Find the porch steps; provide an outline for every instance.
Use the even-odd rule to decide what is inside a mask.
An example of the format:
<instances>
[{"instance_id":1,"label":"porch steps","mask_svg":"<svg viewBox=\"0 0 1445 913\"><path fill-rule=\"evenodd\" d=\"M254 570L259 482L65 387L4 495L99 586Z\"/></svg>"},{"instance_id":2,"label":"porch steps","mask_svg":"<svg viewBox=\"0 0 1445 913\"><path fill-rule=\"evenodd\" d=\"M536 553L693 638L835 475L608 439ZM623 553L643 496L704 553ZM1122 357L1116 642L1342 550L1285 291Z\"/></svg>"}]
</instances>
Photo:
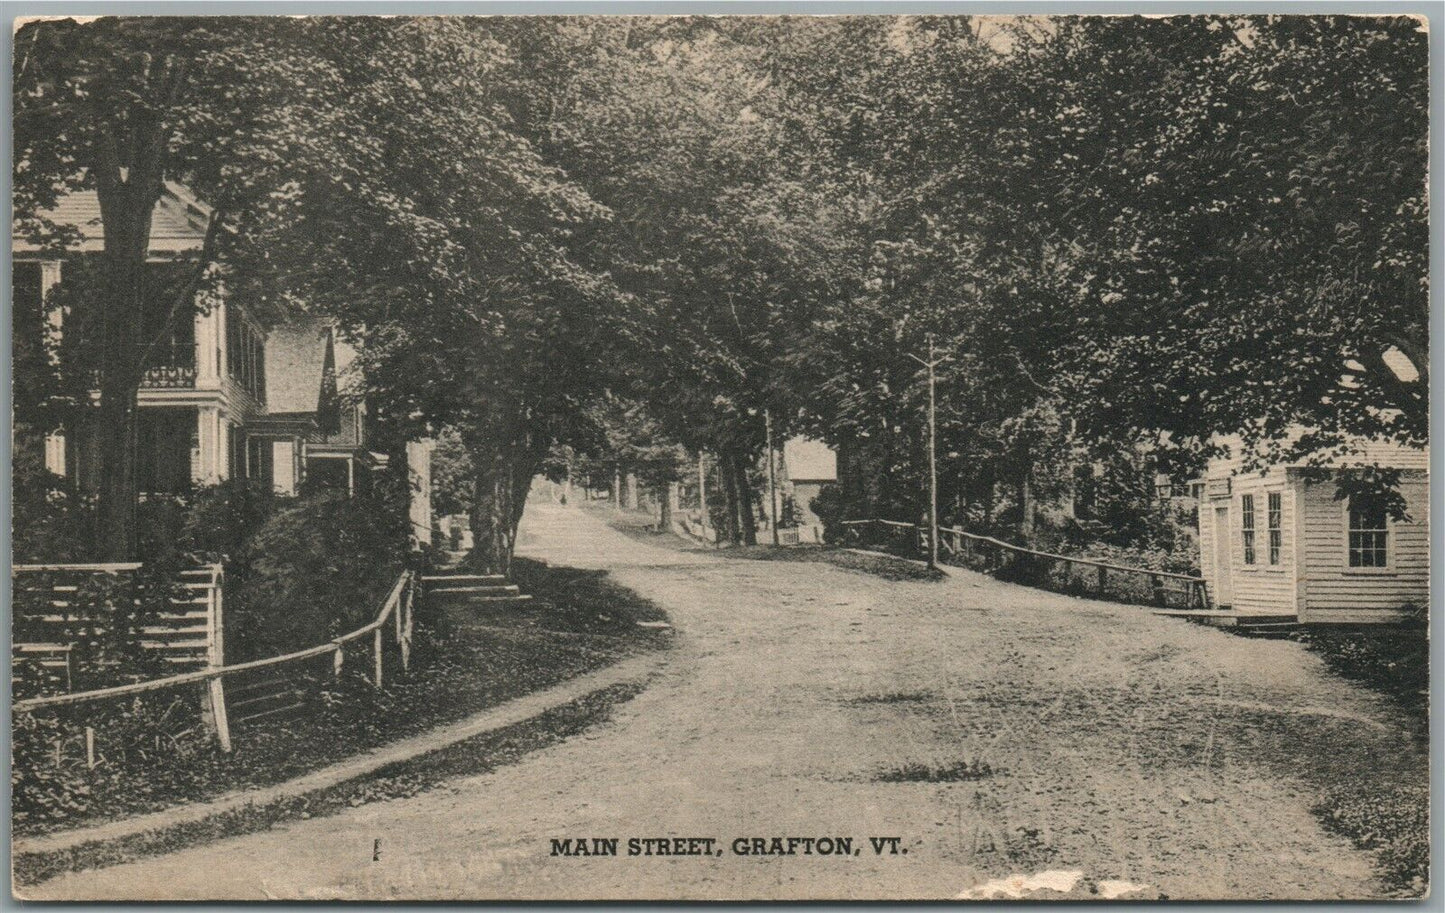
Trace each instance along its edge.
<instances>
[{"instance_id":1,"label":"porch steps","mask_svg":"<svg viewBox=\"0 0 1445 913\"><path fill-rule=\"evenodd\" d=\"M484 596L514 596L519 594L519 588L516 584L486 585L463 584L465 585L433 586L428 588L428 594L466 594Z\"/></svg>"},{"instance_id":2,"label":"porch steps","mask_svg":"<svg viewBox=\"0 0 1445 913\"><path fill-rule=\"evenodd\" d=\"M498 585L507 583L505 576L497 574L485 575L458 573L423 575L423 583L429 584L442 583L450 585L468 584L485 585Z\"/></svg>"},{"instance_id":3,"label":"porch steps","mask_svg":"<svg viewBox=\"0 0 1445 913\"><path fill-rule=\"evenodd\" d=\"M501 575L451 574L443 573L423 576L423 581L427 588L428 595L439 596L464 602L468 604L522 604L533 599L530 595L521 593L518 586L509 582Z\"/></svg>"},{"instance_id":4,"label":"porch steps","mask_svg":"<svg viewBox=\"0 0 1445 913\"><path fill-rule=\"evenodd\" d=\"M1247 632L1257 634L1288 633L1303 627L1296 616L1280 614L1244 614L1226 609L1199 609L1179 610L1157 609L1151 611L1155 616L1180 618L1198 623L1234 628L1241 633Z\"/></svg>"}]
</instances>

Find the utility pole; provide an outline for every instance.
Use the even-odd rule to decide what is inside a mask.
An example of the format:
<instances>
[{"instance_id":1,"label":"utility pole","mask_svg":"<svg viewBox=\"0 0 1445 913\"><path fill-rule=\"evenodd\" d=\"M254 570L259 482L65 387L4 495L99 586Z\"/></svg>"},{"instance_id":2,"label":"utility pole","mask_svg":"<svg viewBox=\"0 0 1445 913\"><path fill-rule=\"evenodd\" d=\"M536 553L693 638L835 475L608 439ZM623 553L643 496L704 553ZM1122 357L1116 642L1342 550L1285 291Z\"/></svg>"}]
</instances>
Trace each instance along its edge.
<instances>
[{"instance_id":1,"label":"utility pole","mask_svg":"<svg viewBox=\"0 0 1445 913\"><path fill-rule=\"evenodd\" d=\"M706 478L704 456L704 452L699 449L698 458L698 478L700 523L705 529L709 524L706 497Z\"/></svg>"},{"instance_id":2,"label":"utility pole","mask_svg":"<svg viewBox=\"0 0 1445 913\"><path fill-rule=\"evenodd\" d=\"M768 466L770 517L771 532L773 545L780 545L778 526L779 507L777 497L776 481L774 459L774 444L770 413L770 409L765 409L765 430Z\"/></svg>"},{"instance_id":3,"label":"utility pole","mask_svg":"<svg viewBox=\"0 0 1445 913\"><path fill-rule=\"evenodd\" d=\"M908 355L928 369L928 436L929 458L929 547L928 566L935 569L938 564L938 534L936 436L936 366L944 360L935 358L934 336L930 333L927 337L928 343L928 356L927 361L912 354Z\"/></svg>"}]
</instances>

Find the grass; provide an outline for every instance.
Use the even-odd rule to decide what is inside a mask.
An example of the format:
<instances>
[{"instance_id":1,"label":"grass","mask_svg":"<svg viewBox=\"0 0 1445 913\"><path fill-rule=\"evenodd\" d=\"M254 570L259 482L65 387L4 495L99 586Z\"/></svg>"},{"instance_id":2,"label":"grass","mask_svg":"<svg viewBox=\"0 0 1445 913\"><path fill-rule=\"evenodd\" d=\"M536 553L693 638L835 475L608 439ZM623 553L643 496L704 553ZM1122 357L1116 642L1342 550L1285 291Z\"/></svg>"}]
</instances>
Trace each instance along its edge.
<instances>
[{"instance_id":1,"label":"grass","mask_svg":"<svg viewBox=\"0 0 1445 913\"><path fill-rule=\"evenodd\" d=\"M520 607L434 604L418 612L418 640L410 674L395 674L380 692L359 676L365 660L351 662L339 683L319 668L305 708L290 719L280 716L232 725L234 752L225 755L195 725L195 705L190 694L165 696L189 708L169 716L190 729L163 734L153 725L163 708L113 708L96 736L106 762L88 770L79 736L85 725L97 725L94 708L81 708L64 717L35 722L29 731L17 726L12 771L13 829L21 837L98 823L211 798L237 790L276 784L401 738L412 736L669 643L670 631L638 627L637 621L665 618L659 609L598 573L518 561L515 577L536 599ZM54 745L61 740L66 749L57 765Z\"/></svg>"},{"instance_id":2,"label":"grass","mask_svg":"<svg viewBox=\"0 0 1445 913\"><path fill-rule=\"evenodd\" d=\"M1293 638L1321 656L1334 673L1383 695L1406 714L1422 739L1428 736L1429 696L1429 638L1423 626L1405 625L1367 625L1357 626L1331 625L1312 627L1294 634Z\"/></svg>"},{"instance_id":3,"label":"grass","mask_svg":"<svg viewBox=\"0 0 1445 913\"><path fill-rule=\"evenodd\" d=\"M857 706L880 704L923 703L934 700L936 696L925 692L888 692L875 694L864 695L846 700L845 703Z\"/></svg>"},{"instance_id":4,"label":"grass","mask_svg":"<svg viewBox=\"0 0 1445 913\"><path fill-rule=\"evenodd\" d=\"M899 783L929 783L962 782L981 780L993 776L995 772L990 764L976 760L970 761L958 761L943 765L935 765L912 762L880 771L874 779L878 782Z\"/></svg>"},{"instance_id":5,"label":"grass","mask_svg":"<svg viewBox=\"0 0 1445 913\"><path fill-rule=\"evenodd\" d=\"M1389 767L1402 761L1397 755L1382 767L1333 779L1322 786L1322 796L1312 810L1327 828L1352 840L1357 846L1373 853L1386 884L1404 896L1421 896L1429 880L1429 789L1414 772L1394 772ZM1322 657L1332 672L1382 695L1402 713L1417 744L1409 754L1426 751L1428 744L1429 710L1429 639L1424 627L1405 625L1317 626L1295 634L1294 638Z\"/></svg>"},{"instance_id":6,"label":"grass","mask_svg":"<svg viewBox=\"0 0 1445 913\"><path fill-rule=\"evenodd\" d=\"M328 789L259 806L252 805L189 824L102 844L87 844L60 852L23 854L14 857L14 881L19 886L34 884L67 872L116 865L222 839L263 831L281 823L330 815L365 803L403 798L421 793L453 778L489 772L605 721L617 706L633 698L641 689L641 685L621 685L604 689L548 711L532 719L488 733Z\"/></svg>"}]
</instances>

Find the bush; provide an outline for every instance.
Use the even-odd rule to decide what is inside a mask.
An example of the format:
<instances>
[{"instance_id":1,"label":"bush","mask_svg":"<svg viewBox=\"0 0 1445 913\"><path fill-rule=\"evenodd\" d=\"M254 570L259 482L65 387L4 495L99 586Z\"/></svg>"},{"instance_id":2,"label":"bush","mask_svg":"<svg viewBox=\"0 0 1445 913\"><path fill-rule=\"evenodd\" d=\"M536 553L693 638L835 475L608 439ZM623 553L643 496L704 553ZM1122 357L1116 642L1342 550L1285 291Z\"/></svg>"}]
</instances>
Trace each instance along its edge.
<instances>
[{"instance_id":1,"label":"bush","mask_svg":"<svg viewBox=\"0 0 1445 913\"><path fill-rule=\"evenodd\" d=\"M316 644L359 627L372 618L400 570L406 542L405 512L384 494L349 499L344 493L321 493L282 507L243 543L228 570L226 617L228 662L276 655Z\"/></svg>"},{"instance_id":2,"label":"bush","mask_svg":"<svg viewBox=\"0 0 1445 913\"><path fill-rule=\"evenodd\" d=\"M17 428L15 445L12 449L14 460L12 480L12 555L14 563L59 563L89 560L95 555L92 518L83 499L67 479L47 471L37 455L37 442L20 440L21 429Z\"/></svg>"},{"instance_id":3,"label":"bush","mask_svg":"<svg viewBox=\"0 0 1445 913\"><path fill-rule=\"evenodd\" d=\"M823 522L823 536L825 543L836 544L842 542L844 529L840 522L851 518L847 514L848 507L840 486L835 483L827 483L820 487L818 495L813 498L809 506L812 511Z\"/></svg>"},{"instance_id":4,"label":"bush","mask_svg":"<svg viewBox=\"0 0 1445 913\"><path fill-rule=\"evenodd\" d=\"M140 525L139 550L143 560L180 564L225 563L241 553L245 543L275 511L279 502L268 483L238 478L198 489L183 499L159 499L142 503L138 507Z\"/></svg>"}]
</instances>

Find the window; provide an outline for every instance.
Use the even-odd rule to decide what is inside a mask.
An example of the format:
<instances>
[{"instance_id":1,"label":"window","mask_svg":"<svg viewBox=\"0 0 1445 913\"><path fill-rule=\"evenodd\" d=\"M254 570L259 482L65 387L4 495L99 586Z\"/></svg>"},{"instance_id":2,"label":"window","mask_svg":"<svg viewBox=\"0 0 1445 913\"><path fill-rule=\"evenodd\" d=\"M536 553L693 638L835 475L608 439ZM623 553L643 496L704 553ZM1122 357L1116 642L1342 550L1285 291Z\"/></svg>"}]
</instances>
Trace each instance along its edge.
<instances>
[{"instance_id":1,"label":"window","mask_svg":"<svg viewBox=\"0 0 1445 913\"><path fill-rule=\"evenodd\" d=\"M1351 497L1348 514L1348 565L1352 568L1388 568L1388 521L1384 505L1376 500L1359 496Z\"/></svg>"},{"instance_id":2,"label":"window","mask_svg":"<svg viewBox=\"0 0 1445 913\"><path fill-rule=\"evenodd\" d=\"M246 453L245 436L240 426L230 423L228 437L229 443L228 478L235 479L242 479L246 477Z\"/></svg>"},{"instance_id":3,"label":"window","mask_svg":"<svg viewBox=\"0 0 1445 913\"><path fill-rule=\"evenodd\" d=\"M1243 550L1243 562L1247 565L1252 565L1256 563L1256 524L1254 496L1247 494L1241 496L1241 530Z\"/></svg>"},{"instance_id":4,"label":"window","mask_svg":"<svg viewBox=\"0 0 1445 913\"><path fill-rule=\"evenodd\" d=\"M1272 565L1280 565L1282 546L1282 492L1270 492L1267 496L1267 511L1268 563Z\"/></svg>"},{"instance_id":5,"label":"window","mask_svg":"<svg viewBox=\"0 0 1445 913\"><path fill-rule=\"evenodd\" d=\"M226 323L227 359L229 374L259 401L264 402L266 393L264 347L263 338L236 312L227 313Z\"/></svg>"}]
</instances>

